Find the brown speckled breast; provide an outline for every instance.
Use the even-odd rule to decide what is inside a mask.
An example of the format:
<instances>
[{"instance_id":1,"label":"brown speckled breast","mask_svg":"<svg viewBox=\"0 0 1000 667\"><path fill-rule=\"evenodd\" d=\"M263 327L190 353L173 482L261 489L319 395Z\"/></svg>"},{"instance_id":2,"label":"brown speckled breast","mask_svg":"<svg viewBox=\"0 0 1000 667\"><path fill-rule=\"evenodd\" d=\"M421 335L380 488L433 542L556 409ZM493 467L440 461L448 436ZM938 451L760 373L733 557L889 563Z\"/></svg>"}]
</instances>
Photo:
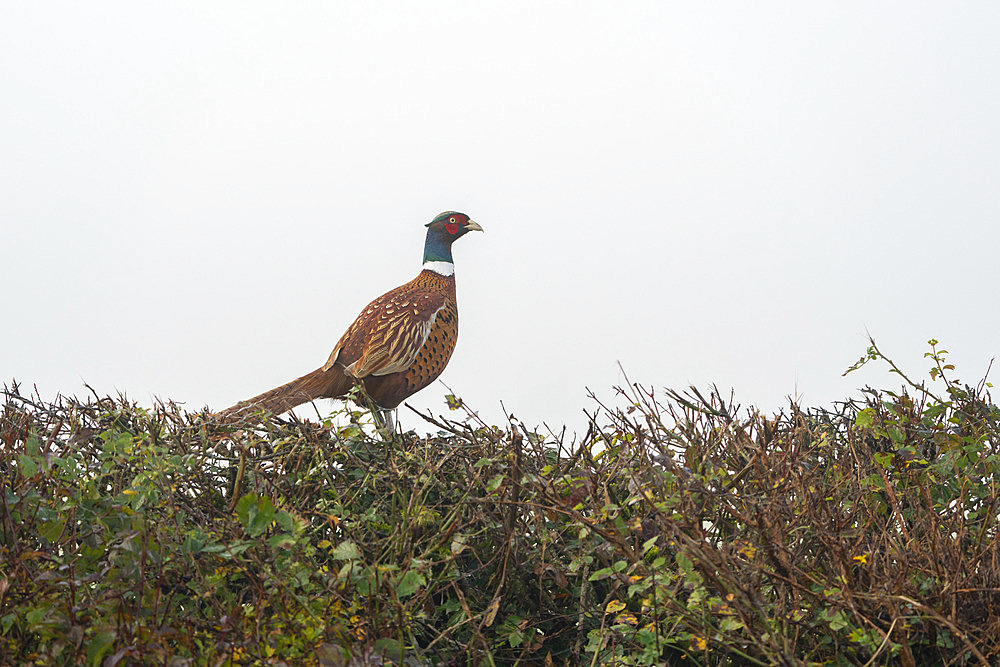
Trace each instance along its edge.
<instances>
[{"instance_id":1,"label":"brown speckled breast","mask_svg":"<svg viewBox=\"0 0 1000 667\"><path fill-rule=\"evenodd\" d=\"M439 377L448 363L456 346L458 335L458 315L456 301L450 298L436 317L427 339L410 368L402 374L407 397L427 386Z\"/></svg>"},{"instance_id":2,"label":"brown speckled breast","mask_svg":"<svg viewBox=\"0 0 1000 667\"><path fill-rule=\"evenodd\" d=\"M444 370L456 346L458 334L458 317L454 276L444 276L425 269L412 281L395 289L370 303L341 339L326 366L336 365L347 368L367 354L373 356L386 349L384 366L392 367L396 360L412 357L412 351L408 353L412 341L421 336L420 325L433 316L426 338L405 370L383 374L365 374L361 379L367 393L382 408L394 408L411 395L433 382ZM400 318L399 312L413 313L413 317Z\"/></svg>"}]
</instances>

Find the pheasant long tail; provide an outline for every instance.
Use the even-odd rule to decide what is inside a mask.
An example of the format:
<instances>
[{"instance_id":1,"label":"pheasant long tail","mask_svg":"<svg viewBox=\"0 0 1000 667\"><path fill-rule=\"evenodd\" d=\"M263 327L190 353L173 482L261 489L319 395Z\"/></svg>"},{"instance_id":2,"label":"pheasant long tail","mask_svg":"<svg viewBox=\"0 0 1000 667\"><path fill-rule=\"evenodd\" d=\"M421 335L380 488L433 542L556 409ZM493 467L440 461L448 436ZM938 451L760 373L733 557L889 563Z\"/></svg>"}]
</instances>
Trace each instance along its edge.
<instances>
[{"instance_id":1,"label":"pheasant long tail","mask_svg":"<svg viewBox=\"0 0 1000 667\"><path fill-rule=\"evenodd\" d=\"M264 412L280 414L310 401L320 398L332 398L345 395L352 388L353 381L343 373L342 369L335 366L326 370L320 368L285 384L239 403L218 413L219 417L229 419Z\"/></svg>"}]
</instances>

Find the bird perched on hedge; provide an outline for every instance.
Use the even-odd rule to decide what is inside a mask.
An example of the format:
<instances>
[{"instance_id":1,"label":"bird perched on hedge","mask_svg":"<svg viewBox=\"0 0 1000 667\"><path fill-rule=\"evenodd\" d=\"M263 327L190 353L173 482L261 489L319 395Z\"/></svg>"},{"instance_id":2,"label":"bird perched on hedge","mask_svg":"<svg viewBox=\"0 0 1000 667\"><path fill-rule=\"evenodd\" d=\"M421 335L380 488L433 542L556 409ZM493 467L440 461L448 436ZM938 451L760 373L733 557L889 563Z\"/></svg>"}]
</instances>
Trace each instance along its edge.
<instances>
[{"instance_id":1,"label":"bird perched on hedge","mask_svg":"<svg viewBox=\"0 0 1000 667\"><path fill-rule=\"evenodd\" d=\"M343 397L358 383L377 408L386 413L437 378L445 368L455 348L458 331L458 319L452 247L453 242L471 231L484 231L464 213L449 211L437 215L427 226L422 270L413 280L390 291L368 304L340 338L325 364L308 374L229 408L220 414L224 417L242 416L263 411L281 413L314 399Z\"/></svg>"}]
</instances>

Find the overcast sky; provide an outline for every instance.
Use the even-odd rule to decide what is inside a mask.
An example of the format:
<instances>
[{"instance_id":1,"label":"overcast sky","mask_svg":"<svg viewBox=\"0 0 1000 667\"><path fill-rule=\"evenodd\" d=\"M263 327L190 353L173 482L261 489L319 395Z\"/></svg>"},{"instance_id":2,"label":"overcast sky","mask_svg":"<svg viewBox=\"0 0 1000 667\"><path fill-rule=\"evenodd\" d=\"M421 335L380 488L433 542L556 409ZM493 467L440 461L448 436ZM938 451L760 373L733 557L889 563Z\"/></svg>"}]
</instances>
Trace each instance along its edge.
<instances>
[{"instance_id":1,"label":"overcast sky","mask_svg":"<svg viewBox=\"0 0 1000 667\"><path fill-rule=\"evenodd\" d=\"M526 422L581 426L587 387L608 398L623 366L632 380L660 387L717 384L769 412L784 405L790 395L817 407L851 395L863 384L899 385L879 369L840 376L867 348L867 331L906 369L924 378L926 339L940 338L965 381L976 381L999 350L1000 3L970 3L371 2L200 2L7 3L0 13L0 257L5 284L0 296L0 377L37 385L43 395L123 392L147 405L156 397L216 410L317 368L364 304L418 272L426 223L443 209L466 211L487 230L455 244L461 327L459 345L442 379L489 421L502 421L500 402ZM446 389L438 382L411 399L411 405L442 411Z\"/></svg>"}]
</instances>

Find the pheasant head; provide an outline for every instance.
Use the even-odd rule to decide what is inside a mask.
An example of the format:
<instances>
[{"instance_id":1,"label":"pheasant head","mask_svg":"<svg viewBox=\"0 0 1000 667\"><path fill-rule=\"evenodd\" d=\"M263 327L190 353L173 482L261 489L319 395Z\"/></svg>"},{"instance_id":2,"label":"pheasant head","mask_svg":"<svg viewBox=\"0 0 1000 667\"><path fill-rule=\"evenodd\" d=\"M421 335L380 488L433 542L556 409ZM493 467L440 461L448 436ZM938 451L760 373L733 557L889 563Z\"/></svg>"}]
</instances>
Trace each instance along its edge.
<instances>
[{"instance_id":1,"label":"pheasant head","mask_svg":"<svg viewBox=\"0 0 1000 667\"><path fill-rule=\"evenodd\" d=\"M425 243L423 263L425 268L444 275L451 275L455 272L451 248L453 242L470 231L484 231L480 225L470 219L467 214L451 211L447 211L438 215L431 222L426 225L428 229Z\"/></svg>"}]
</instances>

